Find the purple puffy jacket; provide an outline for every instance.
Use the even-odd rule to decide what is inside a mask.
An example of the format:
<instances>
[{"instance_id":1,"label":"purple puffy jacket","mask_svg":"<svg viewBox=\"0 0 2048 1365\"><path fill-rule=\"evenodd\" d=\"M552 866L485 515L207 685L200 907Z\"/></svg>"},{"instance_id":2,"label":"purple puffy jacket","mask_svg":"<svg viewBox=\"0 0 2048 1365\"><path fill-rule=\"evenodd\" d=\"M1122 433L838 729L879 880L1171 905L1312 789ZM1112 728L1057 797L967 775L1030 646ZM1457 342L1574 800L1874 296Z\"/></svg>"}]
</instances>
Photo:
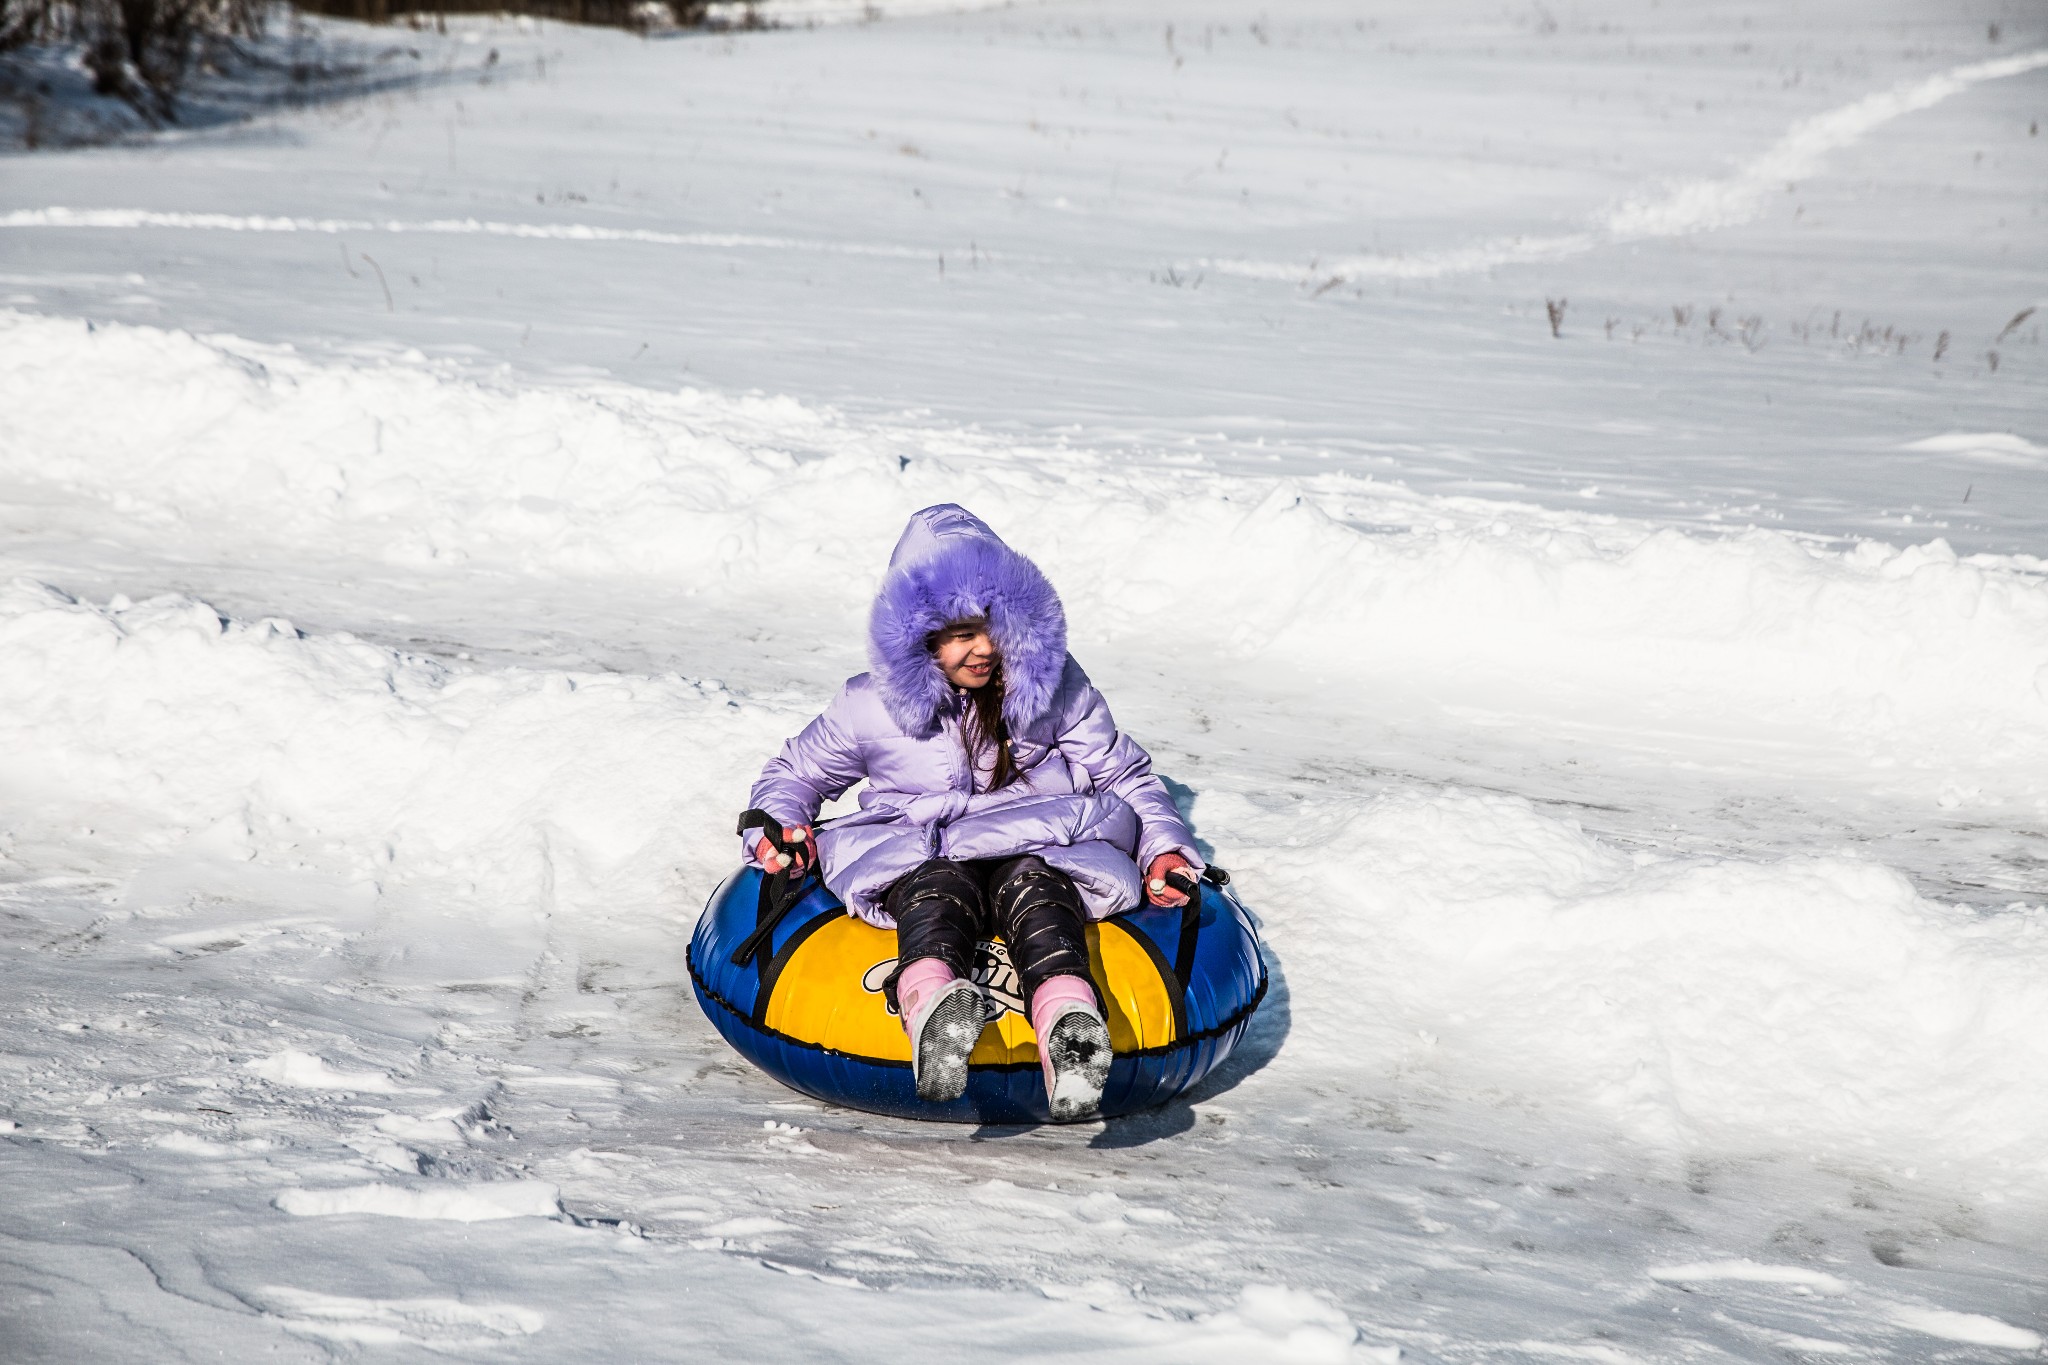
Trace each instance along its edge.
<instances>
[{"instance_id":1,"label":"purple puffy jacket","mask_svg":"<svg viewBox=\"0 0 2048 1365\"><path fill-rule=\"evenodd\" d=\"M849 679L829 706L767 764L752 791L751 804L788 825L813 824L822 805L866 778L857 812L830 820L817 834L826 885L855 913L882 927L894 927L881 902L891 884L930 857L980 859L1034 852L1073 878L1092 919L1134 908L1140 900L1140 867L1162 852L1177 851L1199 869L1193 838L1139 745L1118 731L1103 698L1066 650L1066 622L1057 594L1039 569L965 509L947 503L914 513L895 550L870 617L870 672ZM985 790L994 755L970 765L961 737L964 696L945 680L925 641L951 621L984 618L1003 662L1005 717L1019 778L998 792Z\"/></svg>"}]
</instances>

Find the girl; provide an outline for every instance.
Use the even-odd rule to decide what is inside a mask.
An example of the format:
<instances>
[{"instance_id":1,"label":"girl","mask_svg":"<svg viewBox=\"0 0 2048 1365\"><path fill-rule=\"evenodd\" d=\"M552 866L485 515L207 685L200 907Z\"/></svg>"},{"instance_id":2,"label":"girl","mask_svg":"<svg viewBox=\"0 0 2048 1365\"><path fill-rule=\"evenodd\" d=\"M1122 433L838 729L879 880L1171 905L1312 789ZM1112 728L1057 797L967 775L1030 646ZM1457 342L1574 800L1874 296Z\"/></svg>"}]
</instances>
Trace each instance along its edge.
<instances>
[{"instance_id":1,"label":"girl","mask_svg":"<svg viewBox=\"0 0 2048 1365\"><path fill-rule=\"evenodd\" d=\"M1006 945L1037 1037L1052 1115L1061 1122L1086 1117L1097 1108L1112 1056L1108 1030L1089 976L1084 924L1136 906L1142 888L1155 905L1180 906L1202 865L1190 834L1138 744L1118 732L1103 698L1069 654L1060 599L1042 572L969 512L948 503L916 512L899 541L871 612L868 645L871 671L849 679L830 705L765 766L750 805L783 825L784 854L766 837L747 831L748 855L766 870L819 865L826 885L855 914L898 933L898 964L884 988L910 1039L917 1092L928 1101L953 1101L965 1091L968 1059L985 1022L981 992L970 979L978 942L1000 936ZM864 779L857 812L813 829L820 807Z\"/></svg>"}]
</instances>

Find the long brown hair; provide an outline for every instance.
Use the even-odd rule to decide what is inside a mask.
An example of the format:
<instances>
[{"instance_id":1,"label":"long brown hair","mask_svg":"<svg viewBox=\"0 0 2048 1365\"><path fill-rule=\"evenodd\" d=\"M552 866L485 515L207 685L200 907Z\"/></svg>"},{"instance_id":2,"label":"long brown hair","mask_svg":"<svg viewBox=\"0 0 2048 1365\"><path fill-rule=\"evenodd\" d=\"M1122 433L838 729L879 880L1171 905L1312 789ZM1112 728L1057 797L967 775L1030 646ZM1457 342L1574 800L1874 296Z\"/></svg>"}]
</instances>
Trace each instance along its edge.
<instances>
[{"instance_id":1,"label":"long brown hair","mask_svg":"<svg viewBox=\"0 0 2048 1365\"><path fill-rule=\"evenodd\" d=\"M1003 707L1005 691L1000 655L987 683L980 688L968 689L969 704L962 729L971 771L975 768L977 742L986 741L992 743L994 750L994 766L990 778L989 791L999 790L1020 777L1010 747L1010 739Z\"/></svg>"},{"instance_id":2,"label":"long brown hair","mask_svg":"<svg viewBox=\"0 0 2048 1365\"><path fill-rule=\"evenodd\" d=\"M1020 777L1010 747L1010 738L1004 714L1005 685L1001 655L998 649L988 681L978 688L965 689L968 703L962 718L962 736L971 774L977 771L978 748L985 742L994 748L994 760L988 791L999 790ZM966 627L985 631L987 622L980 618L952 622L927 636L926 646L935 656L940 641L948 632Z\"/></svg>"}]
</instances>

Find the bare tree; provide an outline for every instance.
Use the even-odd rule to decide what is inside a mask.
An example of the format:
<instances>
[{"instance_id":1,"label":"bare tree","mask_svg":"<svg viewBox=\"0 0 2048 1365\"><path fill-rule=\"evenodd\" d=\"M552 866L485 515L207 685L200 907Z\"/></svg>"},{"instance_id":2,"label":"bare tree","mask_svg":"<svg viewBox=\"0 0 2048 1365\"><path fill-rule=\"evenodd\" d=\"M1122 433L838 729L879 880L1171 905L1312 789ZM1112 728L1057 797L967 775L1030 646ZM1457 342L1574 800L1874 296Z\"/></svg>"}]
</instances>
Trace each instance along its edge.
<instances>
[{"instance_id":1,"label":"bare tree","mask_svg":"<svg viewBox=\"0 0 2048 1365\"><path fill-rule=\"evenodd\" d=\"M98 92L122 99L153 124L176 120L176 97L195 61L205 59L212 45L259 35L265 11L261 0L0 0L0 53L35 43L77 43Z\"/></svg>"}]
</instances>

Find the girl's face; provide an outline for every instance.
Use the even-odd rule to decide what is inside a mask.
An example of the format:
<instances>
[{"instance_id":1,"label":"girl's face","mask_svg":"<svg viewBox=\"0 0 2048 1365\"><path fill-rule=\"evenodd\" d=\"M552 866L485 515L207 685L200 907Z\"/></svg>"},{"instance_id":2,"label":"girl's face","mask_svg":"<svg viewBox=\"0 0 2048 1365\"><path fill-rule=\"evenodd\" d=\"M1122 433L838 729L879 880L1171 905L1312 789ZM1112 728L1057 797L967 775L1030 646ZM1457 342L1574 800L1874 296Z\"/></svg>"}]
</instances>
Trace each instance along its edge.
<instances>
[{"instance_id":1,"label":"girl's face","mask_svg":"<svg viewBox=\"0 0 2048 1365\"><path fill-rule=\"evenodd\" d=\"M998 654L984 622L967 622L949 626L939 632L934 645L934 654L943 675L951 685L973 689L986 685L993 673Z\"/></svg>"}]
</instances>

